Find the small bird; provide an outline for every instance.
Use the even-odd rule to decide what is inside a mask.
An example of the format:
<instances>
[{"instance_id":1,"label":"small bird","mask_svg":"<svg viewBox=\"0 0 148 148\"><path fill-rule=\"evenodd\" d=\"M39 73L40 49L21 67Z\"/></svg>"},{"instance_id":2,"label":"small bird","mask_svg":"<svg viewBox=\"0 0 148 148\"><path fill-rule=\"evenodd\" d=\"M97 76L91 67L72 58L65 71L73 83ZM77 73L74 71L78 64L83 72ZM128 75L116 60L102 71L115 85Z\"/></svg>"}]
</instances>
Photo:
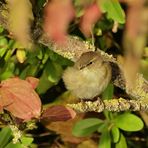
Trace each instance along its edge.
<instances>
[{"instance_id":1,"label":"small bird","mask_svg":"<svg viewBox=\"0 0 148 148\"><path fill-rule=\"evenodd\" d=\"M63 80L67 89L71 91L73 95L79 98L80 99L92 99L97 96L101 94L107 86L111 79L111 67L108 61L103 61L103 60L100 54L101 53L91 51L89 52L83 53L80 57L75 63L74 66L70 67L69 67L64 71L63 76Z\"/></svg>"}]
</instances>

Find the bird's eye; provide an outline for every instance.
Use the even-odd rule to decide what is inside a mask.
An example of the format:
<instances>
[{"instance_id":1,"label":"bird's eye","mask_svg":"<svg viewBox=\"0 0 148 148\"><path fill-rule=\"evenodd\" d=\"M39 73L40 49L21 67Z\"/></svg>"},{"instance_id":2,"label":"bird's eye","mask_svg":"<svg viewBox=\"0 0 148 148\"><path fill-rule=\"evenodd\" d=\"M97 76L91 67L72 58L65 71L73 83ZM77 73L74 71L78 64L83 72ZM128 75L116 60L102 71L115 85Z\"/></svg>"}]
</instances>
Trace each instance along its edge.
<instances>
[{"instance_id":1,"label":"bird's eye","mask_svg":"<svg viewBox=\"0 0 148 148\"><path fill-rule=\"evenodd\" d=\"M88 66L94 63L91 61L85 66Z\"/></svg>"},{"instance_id":2,"label":"bird's eye","mask_svg":"<svg viewBox=\"0 0 148 148\"><path fill-rule=\"evenodd\" d=\"M82 65L80 65L79 69L81 70L86 67L87 67L92 64L93 64L93 61L88 62L90 63L86 63Z\"/></svg>"}]
</instances>

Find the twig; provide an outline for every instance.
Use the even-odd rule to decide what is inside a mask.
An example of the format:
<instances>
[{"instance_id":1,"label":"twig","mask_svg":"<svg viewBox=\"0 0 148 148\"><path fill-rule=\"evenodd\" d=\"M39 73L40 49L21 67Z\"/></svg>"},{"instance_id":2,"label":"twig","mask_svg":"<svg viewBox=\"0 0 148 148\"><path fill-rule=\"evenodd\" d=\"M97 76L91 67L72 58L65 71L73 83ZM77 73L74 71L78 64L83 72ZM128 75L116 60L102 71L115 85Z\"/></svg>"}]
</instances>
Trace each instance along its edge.
<instances>
[{"instance_id":1,"label":"twig","mask_svg":"<svg viewBox=\"0 0 148 148\"><path fill-rule=\"evenodd\" d=\"M105 110L115 112L128 111L126 110L135 111L148 111L148 103L145 103L141 100L128 100L121 98L117 99L105 100L101 100L99 99L93 102L91 101L80 102L76 104L68 104L68 107L70 107L77 111L78 112L90 112L92 111L97 112L101 112Z\"/></svg>"}]
</instances>

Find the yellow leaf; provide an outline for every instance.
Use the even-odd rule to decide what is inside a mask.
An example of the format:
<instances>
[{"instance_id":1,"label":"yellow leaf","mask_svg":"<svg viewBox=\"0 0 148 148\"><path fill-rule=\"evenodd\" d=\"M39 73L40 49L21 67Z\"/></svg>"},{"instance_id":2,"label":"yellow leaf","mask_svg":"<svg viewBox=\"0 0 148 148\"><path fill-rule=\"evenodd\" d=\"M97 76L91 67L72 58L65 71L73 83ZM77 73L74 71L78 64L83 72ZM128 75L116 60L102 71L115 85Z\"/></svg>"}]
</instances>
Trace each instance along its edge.
<instances>
[{"instance_id":1,"label":"yellow leaf","mask_svg":"<svg viewBox=\"0 0 148 148\"><path fill-rule=\"evenodd\" d=\"M26 57L26 51L23 49L17 49L16 54L17 60L21 63L23 63L25 61Z\"/></svg>"}]
</instances>

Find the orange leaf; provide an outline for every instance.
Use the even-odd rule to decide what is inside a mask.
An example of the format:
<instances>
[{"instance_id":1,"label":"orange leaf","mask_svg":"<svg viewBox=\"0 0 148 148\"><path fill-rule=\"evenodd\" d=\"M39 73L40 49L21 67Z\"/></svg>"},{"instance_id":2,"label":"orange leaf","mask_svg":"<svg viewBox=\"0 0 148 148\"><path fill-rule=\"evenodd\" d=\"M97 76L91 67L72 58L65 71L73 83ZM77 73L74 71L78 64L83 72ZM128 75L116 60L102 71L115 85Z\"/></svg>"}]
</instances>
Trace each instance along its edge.
<instances>
[{"instance_id":1,"label":"orange leaf","mask_svg":"<svg viewBox=\"0 0 148 148\"><path fill-rule=\"evenodd\" d=\"M37 118L40 116L41 110L41 103L40 99L38 95L34 90L31 84L26 81L27 80L22 80L18 78L11 78L1 82L0 93L1 105L3 108L3 109L8 111L14 116L18 118L22 119L26 121L29 120L33 118Z\"/></svg>"},{"instance_id":2,"label":"orange leaf","mask_svg":"<svg viewBox=\"0 0 148 148\"><path fill-rule=\"evenodd\" d=\"M31 85L34 90L37 86L39 82L39 79L38 79L34 77L28 77L27 76L26 81L28 81Z\"/></svg>"},{"instance_id":3,"label":"orange leaf","mask_svg":"<svg viewBox=\"0 0 148 148\"><path fill-rule=\"evenodd\" d=\"M73 19L74 15L74 9L72 5L72 1L70 0L52 0L51 2L50 0L45 9L45 15L44 26L44 30L47 34L50 39L55 41L58 42L63 42L65 40L67 33L67 29L70 22Z\"/></svg>"},{"instance_id":4,"label":"orange leaf","mask_svg":"<svg viewBox=\"0 0 148 148\"><path fill-rule=\"evenodd\" d=\"M81 19L80 27L82 31L86 36L90 36L91 31L92 27L96 22L96 21L100 19L102 14L100 9L96 3L93 4L87 7L84 14Z\"/></svg>"},{"instance_id":5,"label":"orange leaf","mask_svg":"<svg viewBox=\"0 0 148 148\"><path fill-rule=\"evenodd\" d=\"M87 137L83 138L85 137L81 138L83 137L76 137L72 135L72 130L73 126L77 123L75 122L81 121L84 116L84 114L80 114L73 119L66 121L49 122L47 120L47 122L43 120L42 121L43 125L48 129L52 131L56 132L56 134L60 135L62 139L65 142L63 143L67 142L75 144L78 144L87 139L89 137L85 138Z\"/></svg>"}]
</instances>

